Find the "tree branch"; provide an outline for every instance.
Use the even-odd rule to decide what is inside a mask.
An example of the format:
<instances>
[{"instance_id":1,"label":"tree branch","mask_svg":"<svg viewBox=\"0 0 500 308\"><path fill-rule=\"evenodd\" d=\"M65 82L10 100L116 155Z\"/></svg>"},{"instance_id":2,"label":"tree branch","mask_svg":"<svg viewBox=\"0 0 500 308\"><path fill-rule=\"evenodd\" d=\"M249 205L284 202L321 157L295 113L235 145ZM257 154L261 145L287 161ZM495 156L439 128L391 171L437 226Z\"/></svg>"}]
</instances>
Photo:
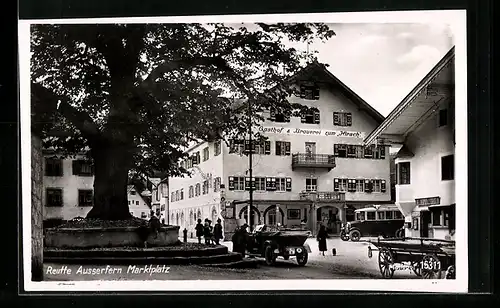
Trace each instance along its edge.
<instances>
[{"instance_id":1,"label":"tree branch","mask_svg":"<svg viewBox=\"0 0 500 308\"><path fill-rule=\"evenodd\" d=\"M98 127L87 113L78 110L69 104L67 99L62 98L40 84L32 83L31 88L32 93L37 100L41 101L49 107L45 111L53 110L57 110L77 128L84 135L89 138L94 138L99 135L100 131Z\"/></svg>"}]
</instances>

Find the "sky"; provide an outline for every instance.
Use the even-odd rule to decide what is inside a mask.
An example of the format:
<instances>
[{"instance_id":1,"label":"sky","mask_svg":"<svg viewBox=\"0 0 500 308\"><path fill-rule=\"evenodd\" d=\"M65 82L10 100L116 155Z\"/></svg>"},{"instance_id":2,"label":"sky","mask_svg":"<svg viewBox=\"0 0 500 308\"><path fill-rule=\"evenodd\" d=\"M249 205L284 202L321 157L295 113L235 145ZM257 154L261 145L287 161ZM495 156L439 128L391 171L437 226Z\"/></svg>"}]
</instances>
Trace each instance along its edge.
<instances>
[{"instance_id":1,"label":"sky","mask_svg":"<svg viewBox=\"0 0 500 308\"><path fill-rule=\"evenodd\" d=\"M384 116L388 115L453 46L453 37L450 28L445 24L391 24L387 23L353 24L343 23L345 24L329 24L330 28L337 34L325 43L317 42L310 45L308 50L317 50L319 62L329 64L328 70L338 78ZM308 46L304 43L287 43L299 49L306 50Z\"/></svg>"}]
</instances>

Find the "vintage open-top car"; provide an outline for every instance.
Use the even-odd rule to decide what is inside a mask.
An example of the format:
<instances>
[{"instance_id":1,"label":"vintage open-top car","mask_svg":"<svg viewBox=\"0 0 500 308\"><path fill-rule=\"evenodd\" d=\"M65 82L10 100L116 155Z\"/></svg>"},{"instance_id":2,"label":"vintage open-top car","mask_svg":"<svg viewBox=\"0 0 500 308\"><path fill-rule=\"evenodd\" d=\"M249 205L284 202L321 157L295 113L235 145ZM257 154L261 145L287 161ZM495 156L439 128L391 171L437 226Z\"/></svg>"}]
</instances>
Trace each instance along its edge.
<instances>
[{"instance_id":1,"label":"vintage open-top car","mask_svg":"<svg viewBox=\"0 0 500 308\"><path fill-rule=\"evenodd\" d=\"M308 262L308 255L311 251L309 245L305 243L309 235L310 231L298 230L285 230L277 226L259 225L255 227L253 232L249 234L247 242L247 250L250 256L263 257L268 265L273 265L278 257L281 257L286 260L292 257L296 258L298 265L303 266Z\"/></svg>"}]
</instances>

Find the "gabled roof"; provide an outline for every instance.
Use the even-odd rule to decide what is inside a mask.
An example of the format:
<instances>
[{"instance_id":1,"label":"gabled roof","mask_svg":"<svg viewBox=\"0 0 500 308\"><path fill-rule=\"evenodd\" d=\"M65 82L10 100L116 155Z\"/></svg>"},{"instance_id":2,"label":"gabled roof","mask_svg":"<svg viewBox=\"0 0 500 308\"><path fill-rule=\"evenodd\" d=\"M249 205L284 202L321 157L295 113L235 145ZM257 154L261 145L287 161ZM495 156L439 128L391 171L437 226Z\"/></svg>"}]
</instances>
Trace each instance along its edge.
<instances>
[{"instance_id":1,"label":"gabled roof","mask_svg":"<svg viewBox=\"0 0 500 308\"><path fill-rule=\"evenodd\" d=\"M453 63L455 54L455 46L453 46L447 53L431 70L389 114L382 124L381 124L365 138L364 143L366 145L371 144L399 118L401 118L405 111L411 112L410 105L415 101L419 103L418 97L422 94L425 89L434 82L438 76L442 75L441 73ZM416 119L418 115L422 116L428 109L427 107L423 107L416 113L410 119ZM408 126L412 126L416 120L405 120L404 123ZM435 102L428 102L426 103L431 105ZM454 87L454 81L452 81L453 85ZM424 102L422 99L420 103Z\"/></svg>"}]
</instances>

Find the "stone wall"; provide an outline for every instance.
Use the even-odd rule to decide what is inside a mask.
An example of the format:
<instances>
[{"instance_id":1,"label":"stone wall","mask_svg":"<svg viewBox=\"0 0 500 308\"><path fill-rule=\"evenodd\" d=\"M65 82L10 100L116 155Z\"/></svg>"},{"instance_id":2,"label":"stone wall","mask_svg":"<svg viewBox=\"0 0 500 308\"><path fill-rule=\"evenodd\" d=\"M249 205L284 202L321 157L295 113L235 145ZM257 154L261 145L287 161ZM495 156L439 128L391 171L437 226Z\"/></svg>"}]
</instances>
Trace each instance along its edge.
<instances>
[{"instance_id":1,"label":"stone wall","mask_svg":"<svg viewBox=\"0 0 500 308\"><path fill-rule=\"evenodd\" d=\"M32 136L32 147L31 151L32 155L31 169L32 185L31 216L32 242L32 281L43 281L43 207L42 200L43 178L43 159L41 145L41 140L35 136Z\"/></svg>"}]
</instances>

